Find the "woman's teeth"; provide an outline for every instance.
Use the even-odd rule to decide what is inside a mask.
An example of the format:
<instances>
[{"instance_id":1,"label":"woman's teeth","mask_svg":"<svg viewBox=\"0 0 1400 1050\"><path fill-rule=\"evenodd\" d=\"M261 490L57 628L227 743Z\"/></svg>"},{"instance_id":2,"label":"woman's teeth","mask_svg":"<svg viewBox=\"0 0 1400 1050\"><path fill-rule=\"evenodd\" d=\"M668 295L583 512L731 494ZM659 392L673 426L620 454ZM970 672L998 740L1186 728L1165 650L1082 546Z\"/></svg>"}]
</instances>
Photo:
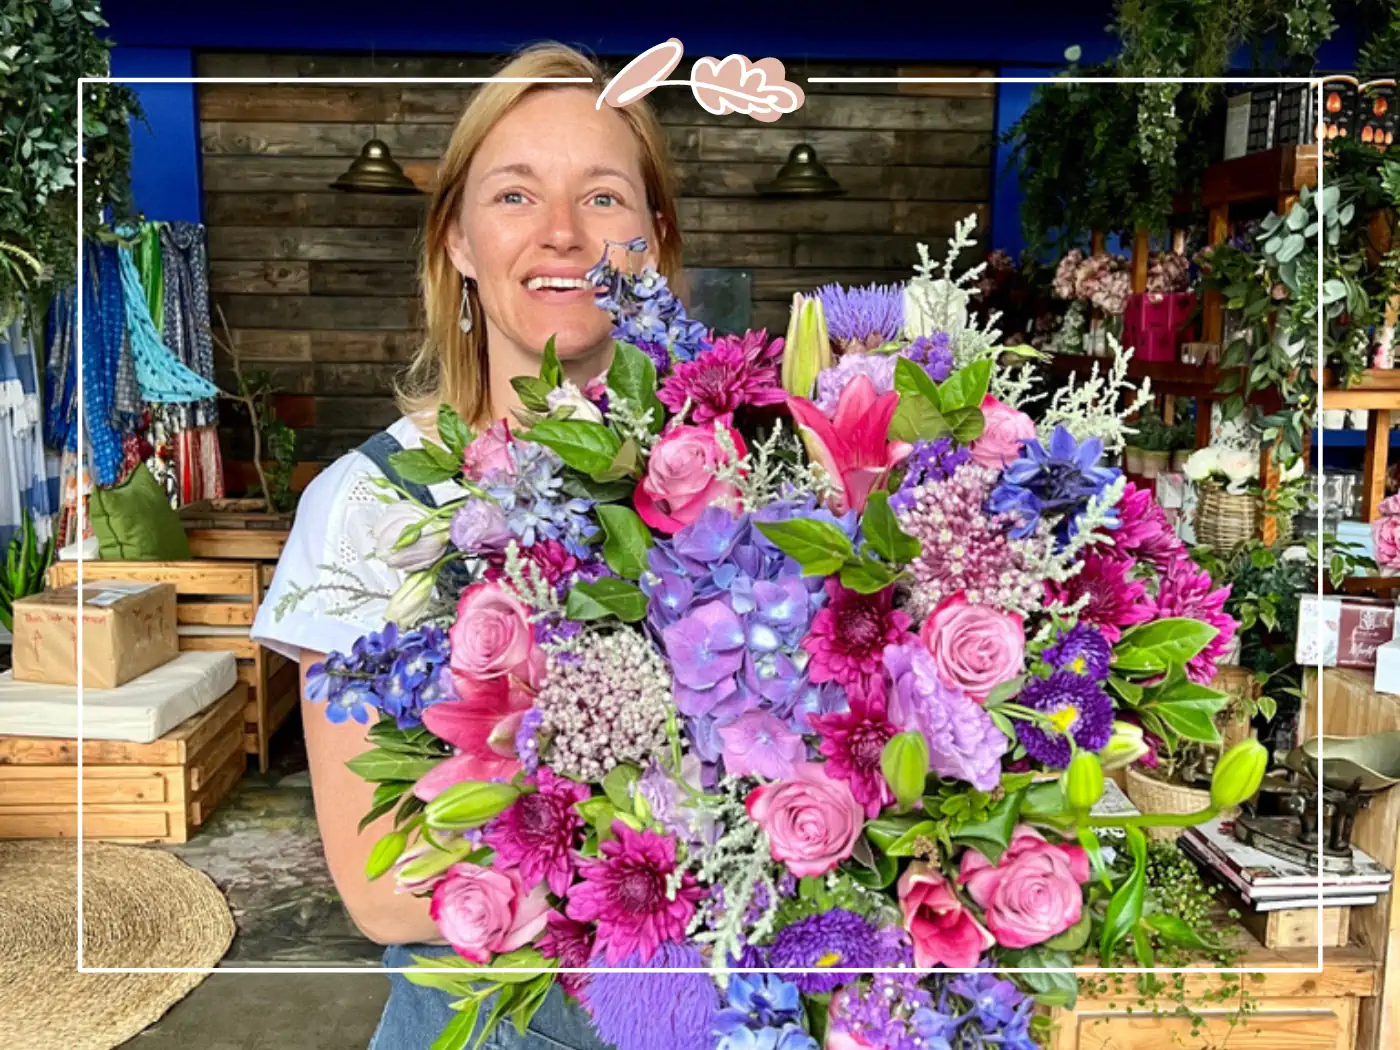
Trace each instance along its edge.
<instances>
[{"instance_id":1,"label":"woman's teeth","mask_svg":"<svg viewBox=\"0 0 1400 1050\"><path fill-rule=\"evenodd\" d=\"M582 289L591 287L590 281L580 278L545 277L535 277L526 280L526 287L530 290L538 290L546 288L561 289Z\"/></svg>"}]
</instances>

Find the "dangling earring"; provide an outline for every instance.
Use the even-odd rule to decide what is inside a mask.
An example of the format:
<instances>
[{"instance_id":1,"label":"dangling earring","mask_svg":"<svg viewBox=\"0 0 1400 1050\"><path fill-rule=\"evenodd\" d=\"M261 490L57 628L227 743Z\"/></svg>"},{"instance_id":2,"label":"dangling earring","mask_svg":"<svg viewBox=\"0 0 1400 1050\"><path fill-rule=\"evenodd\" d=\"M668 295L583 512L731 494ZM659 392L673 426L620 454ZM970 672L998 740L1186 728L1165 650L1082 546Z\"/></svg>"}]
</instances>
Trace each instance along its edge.
<instances>
[{"instance_id":1,"label":"dangling earring","mask_svg":"<svg viewBox=\"0 0 1400 1050\"><path fill-rule=\"evenodd\" d=\"M467 334L471 332L473 325L472 318L470 289L476 285L474 279L464 276L462 281L461 298L458 324L462 333Z\"/></svg>"}]
</instances>

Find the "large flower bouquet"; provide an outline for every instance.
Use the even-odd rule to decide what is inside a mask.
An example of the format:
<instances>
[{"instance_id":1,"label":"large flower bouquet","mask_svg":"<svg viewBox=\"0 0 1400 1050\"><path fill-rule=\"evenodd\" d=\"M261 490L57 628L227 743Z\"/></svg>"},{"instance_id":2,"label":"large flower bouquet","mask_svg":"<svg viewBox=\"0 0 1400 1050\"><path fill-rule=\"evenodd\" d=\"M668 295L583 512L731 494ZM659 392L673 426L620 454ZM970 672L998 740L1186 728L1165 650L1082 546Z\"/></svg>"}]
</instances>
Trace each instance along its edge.
<instances>
[{"instance_id":1,"label":"large flower bouquet","mask_svg":"<svg viewBox=\"0 0 1400 1050\"><path fill-rule=\"evenodd\" d=\"M1070 1001L1074 975L1002 971L1069 967L1078 959L1152 961L1154 946L1200 943L1199 931L1151 907L1142 823L1196 822L1252 793L1262 773L1262 748L1245 744L1220 760L1211 808L1191 815L1093 816L1108 767L1149 758L1152 746L1219 740L1211 719L1226 697L1207 686L1236 626L1151 499L1105 461L1123 446L1123 369L1056 392L1032 420L1035 352L1001 350L994 327L969 324L965 307L977 270L954 277L954 260L970 241L962 223L941 266L924 259L905 286L824 289L795 301L788 337L716 335L689 319L660 276L599 263L592 274L618 339L608 374L578 388L548 348L539 376L518 379L520 418L476 434L444 406L434 443L396 455L381 557L408 573L381 630L312 669L307 686L333 720L374 721L353 770L378 785L368 823L392 812L396 829L375 844L367 876L395 878L400 891L431 896L431 913L454 952L409 978L447 991L460 1014L436 1046L459 1047L504 1018L525 1026L555 981L585 1009L600 1039L623 1050L783 1050L1032 1046L1034 1004ZM462 495L437 507L418 504L408 490L452 480Z\"/></svg>"}]
</instances>

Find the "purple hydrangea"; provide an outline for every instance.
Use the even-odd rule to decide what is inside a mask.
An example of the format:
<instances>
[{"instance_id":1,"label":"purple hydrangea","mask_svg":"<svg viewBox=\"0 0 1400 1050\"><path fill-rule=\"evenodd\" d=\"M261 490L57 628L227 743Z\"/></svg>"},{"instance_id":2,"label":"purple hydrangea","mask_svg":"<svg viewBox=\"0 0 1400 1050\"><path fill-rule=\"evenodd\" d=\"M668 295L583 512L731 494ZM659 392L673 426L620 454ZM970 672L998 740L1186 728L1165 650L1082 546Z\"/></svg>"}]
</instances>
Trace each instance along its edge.
<instances>
[{"instance_id":1,"label":"purple hydrangea","mask_svg":"<svg viewBox=\"0 0 1400 1050\"><path fill-rule=\"evenodd\" d=\"M885 648L884 663L893 681L887 708L888 717L904 731L917 730L923 733L929 748L931 769L939 775L967 782L982 792L993 790L1000 782L1002 758L1010 743L981 706L958 689L945 685L927 648L915 641Z\"/></svg>"},{"instance_id":2,"label":"purple hydrangea","mask_svg":"<svg viewBox=\"0 0 1400 1050\"><path fill-rule=\"evenodd\" d=\"M1052 768L1067 768L1072 755L1071 739L1082 750L1097 752L1106 747L1111 735L1114 710L1112 700L1100 685L1090 679L1066 670L1057 670L1045 679L1034 678L1022 690L1016 702L1047 717L1054 727L1019 719L1016 724L1017 736L1030 757Z\"/></svg>"},{"instance_id":3,"label":"purple hydrangea","mask_svg":"<svg viewBox=\"0 0 1400 1050\"><path fill-rule=\"evenodd\" d=\"M1118 469L1098 466L1104 448L1098 438L1088 438L1079 444L1065 427L1057 425L1047 447L1035 439L1023 441L1021 455L1007 466L987 502L990 513L1010 513L1019 520L1009 535L1022 539L1034 533L1042 517L1055 518L1055 535L1062 549L1074 534L1078 516L1090 499L1099 495L1122 475ZM1105 510L1105 525L1111 529L1118 525L1115 508Z\"/></svg>"},{"instance_id":4,"label":"purple hydrangea","mask_svg":"<svg viewBox=\"0 0 1400 1050\"><path fill-rule=\"evenodd\" d=\"M785 974L804 994L819 994L832 992L853 979L850 973L821 973L822 968L865 969L897 965L902 961L912 961L912 955L900 950L903 939L899 930L887 932L879 930L867 918L840 908L801 919L785 927L776 934L768 951L768 965L775 967L795 967L804 971Z\"/></svg>"},{"instance_id":5,"label":"purple hydrangea","mask_svg":"<svg viewBox=\"0 0 1400 1050\"><path fill-rule=\"evenodd\" d=\"M1055 641L1042 652L1042 658L1052 669L1070 671L1087 677L1100 683L1107 680L1111 659L1111 647L1103 634L1090 625L1081 623L1076 625L1067 632L1058 632Z\"/></svg>"},{"instance_id":6,"label":"purple hydrangea","mask_svg":"<svg viewBox=\"0 0 1400 1050\"><path fill-rule=\"evenodd\" d=\"M658 640L674 674L676 706L683 716L694 751L708 764L718 763L724 745L717 731L750 711L764 711L801 728L811 714L829 711L838 700L807 679L806 653L799 647L825 597L822 577L803 577L800 566L765 538L753 523L805 517L829 521L855 539L856 515L852 512L838 519L809 500L776 502L751 515L736 516L720 508L708 508L695 522L653 547L640 585L649 598L647 625Z\"/></svg>"},{"instance_id":7,"label":"purple hydrangea","mask_svg":"<svg viewBox=\"0 0 1400 1050\"><path fill-rule=\"evenodd\" d=\"M918 365L936 382L942 383L952 373L954 361L950 337L947 332L936 332L931 335L918 337L906 348L900 354Z\"/></svg>"}]
</instances>

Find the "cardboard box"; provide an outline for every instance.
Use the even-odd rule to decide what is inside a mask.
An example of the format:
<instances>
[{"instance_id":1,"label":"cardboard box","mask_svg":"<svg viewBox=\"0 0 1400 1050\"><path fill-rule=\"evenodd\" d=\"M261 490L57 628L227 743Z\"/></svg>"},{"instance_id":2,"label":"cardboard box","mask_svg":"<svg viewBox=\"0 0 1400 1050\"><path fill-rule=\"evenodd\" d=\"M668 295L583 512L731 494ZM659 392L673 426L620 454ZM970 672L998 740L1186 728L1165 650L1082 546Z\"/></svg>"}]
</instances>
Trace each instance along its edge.
<instances>
[{"instance_id":1,"label":"cardboard box","mask_svg":"<svg viewBox=\"0 0 1400 1050\"><path fill-rule=\"evenodd\" d=\"M15 601L12 660L15 680L67 685L77 685L77 628L80 607L83 627L83 684L90 688L114 688L175 658L178 652L176 624L176 589L172 584L128 581L86 581L81 607L77 585L51 590Z\"/></svg>"},{"instance_id":2,"label":"cardboard box","mask_svg":"<svg viewBox=\"0 0 1400 1050\"><path fill-rule=\"evenodd\" d=\"M1315 667L1320 663L1325 667L1375 668L1379 648L1396 637L1400 621L1396 616L1397 606L1394 602L1353 597L1307 595L1300 599L1299 624L1295 650L1295 662L1305 667Z\"/></svg>"}]
</instances>

